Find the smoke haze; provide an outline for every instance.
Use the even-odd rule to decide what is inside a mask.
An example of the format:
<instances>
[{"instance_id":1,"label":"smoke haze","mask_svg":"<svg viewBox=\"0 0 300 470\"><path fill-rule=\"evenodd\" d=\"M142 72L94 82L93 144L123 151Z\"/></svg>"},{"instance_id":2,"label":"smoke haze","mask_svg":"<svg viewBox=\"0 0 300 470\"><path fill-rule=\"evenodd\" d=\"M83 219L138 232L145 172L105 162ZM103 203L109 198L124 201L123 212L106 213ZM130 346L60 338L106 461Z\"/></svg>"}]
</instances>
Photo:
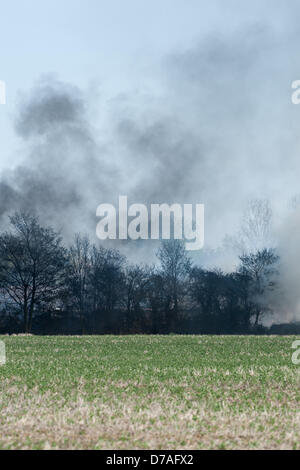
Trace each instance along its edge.
<instances>
[{"instance_id":1,"label":"smoke haze","mask_svg":"<svg viewBox=\"0 0 300 470\"><path fill-rule=\"evenodd\" d=\"M117 96L103 107L99 98L102 126L93 124L90 108L95 105L87 94L75 86L47 77L40 80L21 100L15 119L15 130L22 142L24 155L22 164L12 170L3 171L0 184L0 218L4 225L8 214L17 209L35 210L43 220L61 230L67 241L75 231L87 232L94 238L96 225L96 206L105 202L117 204L119 194L127 194L131 203L204 203L206 210L206 251L198 255L198 260L230 269L238 262L237 253L222 244L226 234L233 235L238 231L240 217L249 200L257 198L270 200L275 220L273 237L282 258L282 298L290 300L278 310L285 311L286 319L300 318L300 302L297 289L300 278L297 256L299 244L299 211L287 209L287 202L299 189L299 136L300 108L291 103L291 82L300 78L300 60L297 48L300 34L292 23L285 29L255 23L242 30L212 35L184 49L171 52L160 62L155 78L162 92L153 95L128 93ZM150 261L153 256L154 245L132 242L123 247L127 255ZM209 248L216 250L209 255Z\"/></svg>"}]
</instances>

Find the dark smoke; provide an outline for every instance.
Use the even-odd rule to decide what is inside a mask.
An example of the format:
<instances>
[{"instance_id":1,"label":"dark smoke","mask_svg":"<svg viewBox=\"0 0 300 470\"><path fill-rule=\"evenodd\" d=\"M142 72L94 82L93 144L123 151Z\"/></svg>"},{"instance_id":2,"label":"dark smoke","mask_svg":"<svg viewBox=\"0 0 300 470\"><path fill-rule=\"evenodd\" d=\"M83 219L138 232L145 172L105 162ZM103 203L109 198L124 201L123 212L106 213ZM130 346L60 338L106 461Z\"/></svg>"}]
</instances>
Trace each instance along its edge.
<instances>
[{"instance_id":1,"label":"dark smoke","mask_svg":"<svg viewBox=\"0 0 300 470\"><path fill-rule=\"evenodd\" d=\"M130 92L110 101L104 127L96 128L89 116L89 102L84 93L73 86L49 79L42 80L22 102L16 120L16 131L24 143L24 165L2 175L0 186L1 198L0 212L1 222L13 210L23 208L37 211L41 217L61 230L67 238L76 231L95 233L96 221L95 213L97 205L104 202L116 204L119 194L127 194L131 203L204 203L206 207L206 247L221 247L225 234L237 232L241 213L249 200L259 198L270 200L277 222L277 237L287 282L293 276L285 259L293 258L293 253L285 250L291 231L283 202L299 191L299 130L300 108L291 104L291 82L299 78L300 60L298 49L299 32L292 22L281 29L257 24L232 33L219 33L182 50L173 52L161 62L159 85L165 92L150 97L141 93L138 98ZM199 254L199 259L231 270L238 261L236 254L220 248L205 259L208 251ZM133 243L133 257L138 257L136 248L140 248L140 258L147 261L154 256L150 243ZM295 235L300 225L293 217L292 227ZM278 212L285 228L278 221ZM129 250L130 243L123 248Z\"/></svg>"},{"instance_id":2,"label":"dark smoke","mask_svg":"<svg viewBox=\"0 0 300 470\"><path fill-rule=\"evenodd\" d=\"M0 218L14 210L27 210L36 212L44 220L62 229L63 233L68 237L76 227L79 229L86 225L89 230L95 217L95 208L99 200L108 194L111 186L112 171L108 166L103 157L103 150L93 135L93 131L86 117L86 105L84 97L80 90L76 88L57 81L43 79L32 91L28 96L23 99L16 121L16 132L24 141L25 154L24 163L13 171L4 173L0 185L1 199ZM117 177L117 172L114 168L114 176ZM94 199L94 205L90 204Z\"/></svg>"}]
</instances>

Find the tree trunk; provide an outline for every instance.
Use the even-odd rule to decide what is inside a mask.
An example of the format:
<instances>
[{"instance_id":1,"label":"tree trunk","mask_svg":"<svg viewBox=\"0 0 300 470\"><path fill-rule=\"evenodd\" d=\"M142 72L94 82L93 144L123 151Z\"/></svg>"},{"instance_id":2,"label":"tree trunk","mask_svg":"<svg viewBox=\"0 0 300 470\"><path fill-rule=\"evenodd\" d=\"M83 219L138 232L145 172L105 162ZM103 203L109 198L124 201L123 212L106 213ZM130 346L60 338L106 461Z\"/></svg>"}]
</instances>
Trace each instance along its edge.
<instances>
[{"instance_id":1,"label":"tree trunk","mask_svg":"<svg viewBox=\"0 0 300 470\"><path fill-rule=\"evenodd\" d=\"M31 333L32 328L32 324L33 310L34 306L33 302L31 302L29 312L28 325L28 329L27 333Z\"/></svg>"},{"instance_id":2,"label":"tree trunk","mask_svg":"<svg viewBox=\"0 0 300 470\"><path fill-rule=\"evenodd\" d=\"M259 317L260 316L260 312L259 308L256 309L255 322L255 327L259 326L258 325Z\"/></svg>"},{"instance_id":3,"label":"tree trunk","mask_svg":"<svg viewBox=\"0 0 300 470\"><path fill-rule=\"evenodd\" d=\"M27 333L31 333L32 326L33 310L34 310L35 298L36 291L35 282L34 283L34 284L31 295L29 311L28 325L28 329Z\"/></svg>"},{"instance_id":4,"label":"tree trunk","mask_svg":"<svg viewBox=\"0 0 300 470\"><path fill-rule=\"evenodd\" d=\"M24 302L23 308L24 324L24 333L28 333L28 310L27 299L25 299Z\"/></svg>"}]
</instances>

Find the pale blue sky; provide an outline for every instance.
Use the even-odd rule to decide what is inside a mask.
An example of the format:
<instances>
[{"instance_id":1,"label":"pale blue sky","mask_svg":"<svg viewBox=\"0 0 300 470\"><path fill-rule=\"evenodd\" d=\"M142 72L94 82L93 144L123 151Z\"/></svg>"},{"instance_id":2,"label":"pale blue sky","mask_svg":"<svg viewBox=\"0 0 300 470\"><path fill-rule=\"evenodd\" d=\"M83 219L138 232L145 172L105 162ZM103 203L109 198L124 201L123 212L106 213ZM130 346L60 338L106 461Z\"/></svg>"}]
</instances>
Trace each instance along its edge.
<instances>
[{"instance_id":1,"label":"pale blue sky","mask_svg":"<svg viewBox=\"0 0 300 470\"><path fill-rule=\"evenodd\" d=\"M284 216L291 197L299 193L300 106L291 104L291 83L300 78L300 4L298 0L0 0L0 78L7 84L7 105L0 105L0 170L18 168L9 175L4 171L1 176L20 197L35 203L44 211L45 200L34 191L49 185L55 195L45 209L51 223L63 224L70 232L81 231L91 222L90 216L101 202L114 202L119 194L129 194L133 202L159 202L204 203L206 207L206 239L210 246L220 246L226 234L236 233L241 214L247 202L254 197L270 199ZM25 106L34 125L32 133L14 133L14 123L22 96L29 94L29 105L39 93L35 85L40 77L54 76L54 95L48 94L51 100L59 90L57 79L80 88L87 113L79 122L87 139L81 145L75 134L65 133L70 128L59 121L61 134L56 132L54 112L49 114L51 125L40 142L38 133L40 116L48 122L43 99L36 106ZM76 189L81 205L75 200L71 206L56 203L67 199ZM289 238L291 231L287 222L279 239ZM28 116L25 112L22 125L25 130ZM299 246L300 232L299 227L295 243ZM88 164L95 156L96 166ZM94 146L89 147L91 134ZM233 263L231 257L223 263Z\"/></svg>"},{"instance_id":2,"label":"pale blue sky","mask_svg":"<svg viewBox=\"0 0 300 470\"><path fill-rule=\"evenodd\" d=\"M60 79L85 88L97 83L108 97L126 90L142 87L147 80L151 80L151 73L159 63L162 57L173 50L186 47L210 33L224 30L241 28L244 23L265 22L278 23L278 27L285 22L284 18L292 14L288 6L282 7L286 2L278 1L264 1L246 2L239 0L67 0L0 0L1 9L0 48L1 53L0 72L0 79L7 83L7 106L0 106L0 168L8 167L18 160L18 144L13 129L13 118L20 92L29 90L43 74L54 74Z\"/></svg>"}]
</instances>

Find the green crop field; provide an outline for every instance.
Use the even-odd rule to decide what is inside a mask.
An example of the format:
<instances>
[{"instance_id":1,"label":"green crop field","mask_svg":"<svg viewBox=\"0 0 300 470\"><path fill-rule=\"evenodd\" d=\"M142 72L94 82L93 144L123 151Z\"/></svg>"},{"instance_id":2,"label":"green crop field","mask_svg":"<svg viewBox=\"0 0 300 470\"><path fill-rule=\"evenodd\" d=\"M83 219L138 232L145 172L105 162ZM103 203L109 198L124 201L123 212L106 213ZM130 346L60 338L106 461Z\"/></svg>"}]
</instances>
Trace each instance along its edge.
<instances>
[{"instance_id":1,"label":"green crop field","mask_svg":"<svg viewBox=\"0 0 300 470\"><path fill-rule=\"evenodd\" d=\"M0 336L6 347L6 364L0 367L0 449L243 449L300 449L300 409L299 405L300 367L292 363L292 343L298 337L256 336L142 336L42 337L22 336Z\"/></svg>"}]
</instances>

